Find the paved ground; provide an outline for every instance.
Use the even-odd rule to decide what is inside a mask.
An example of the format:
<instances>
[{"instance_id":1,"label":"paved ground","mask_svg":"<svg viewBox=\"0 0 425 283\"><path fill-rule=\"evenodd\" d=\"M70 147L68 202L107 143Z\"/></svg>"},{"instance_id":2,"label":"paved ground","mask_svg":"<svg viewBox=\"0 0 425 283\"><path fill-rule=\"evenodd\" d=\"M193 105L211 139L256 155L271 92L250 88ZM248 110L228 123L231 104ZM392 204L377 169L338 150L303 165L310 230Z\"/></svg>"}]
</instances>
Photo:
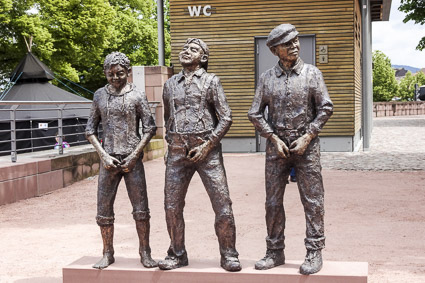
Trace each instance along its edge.
<instances>
[{"instance_id":1,"label":"paved ground","mask_svg":"<svg viewBox=\"0 0 425 283\"><path fill-rule=\"evenodd\" d=\"M371 150L367 152L349 153L323 153L323 171L326 193L326 226L327 246L324 252L324 260L341 261L367 261L369 265L369 282L425 282L425 243L423 239L425 234L425 211L423 207L425 202L424 137L425 116L417 117L376 118ZM62 282L61 268L83 256L101 256L101 239L94 218L96 211L96 194L97 178L90 178L44 196L0 207L0 282ZM237 247L242 259L253 261L262 257L265 251L264 190L264 156L260 154L226 154L224 158L232 197L237 230ZM195 176L190 186L186 201L185 217L186 221L186 243L189 259L202 258L215 260L219 265L219 256L217 242L213 227L214 216L206 194L199 177ZM145 163L151 214L151 243L154 259L164 258L169 243L163 208L163 193L164 165L160 159ZM286 255L288 259L302 261L305 251L303 246L304 230L304 217L295 183L290 183L287 188L285 199L287 218L286 241ZM137 239L128 198L122 183L115 204L116 221L115 236L115 255L122 257L137 258Z\"/></svg>"},{"instance_id":2,"label":"paved ground","mask_svg":"<svg viewBox=\"0 0 425 283\"><path fill-rule=\"evenodd\" d=\"M409 116L387 117L374 118L374 126L371 143L370 150L350 153L334 153L330 152L322 153L322 167L329 169L352 170L397 171L408 171L425 170L425 115L419 115L417 116Z\"/></svg>"}]
</instances>

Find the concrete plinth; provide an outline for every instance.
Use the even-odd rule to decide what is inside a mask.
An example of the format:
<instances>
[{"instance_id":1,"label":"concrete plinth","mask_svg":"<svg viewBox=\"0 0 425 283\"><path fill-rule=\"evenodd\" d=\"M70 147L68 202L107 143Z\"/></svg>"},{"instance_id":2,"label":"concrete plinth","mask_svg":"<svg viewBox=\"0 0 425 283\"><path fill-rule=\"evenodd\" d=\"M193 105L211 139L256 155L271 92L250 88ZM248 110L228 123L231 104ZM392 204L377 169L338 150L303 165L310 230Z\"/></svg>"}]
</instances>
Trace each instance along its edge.
<instances>
[{"instance_id":1,"label":"concrete plinth","mask_svg":"<svg viewBox=\"0 0 425 283\"><path fill-rule=\"evenodd\" d=\"M255 261L247 260L241 260L243 267L242 271L233 273L224 271L219 265L219 260L215 261L208 260L202 261L189 259L190 265L186 267L168 271L162 271L157 268L151 269L144 268L138 259L132 258L123 258L117 257L115 263L103 270L92 269L92 265L100 259L92 257L84 257L63 268L63 283L78 283L82 282L89 283L111 283L115 282L138 283L142 282L165 283L217 283L221 282L232 283L273 283L278 282L293 283L297 282L308 283L367 283L368 265L366 262L336 262L326 261L323 266L323 269L317 274L306 276L299 274L298 271L301 261L289 261L284 265L269 270L261 271L254 270L254 265Z\"/></svg>"}]
</instances>

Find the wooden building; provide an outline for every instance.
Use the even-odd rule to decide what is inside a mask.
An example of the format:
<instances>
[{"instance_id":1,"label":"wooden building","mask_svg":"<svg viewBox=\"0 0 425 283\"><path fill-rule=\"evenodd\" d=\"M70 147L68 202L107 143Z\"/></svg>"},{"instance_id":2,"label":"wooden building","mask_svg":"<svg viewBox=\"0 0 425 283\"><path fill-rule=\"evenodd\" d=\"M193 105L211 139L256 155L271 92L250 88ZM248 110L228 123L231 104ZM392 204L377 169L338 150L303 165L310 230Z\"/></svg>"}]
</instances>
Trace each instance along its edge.
<instances>
[{"instance_id":1,"label":"wooden building","mask_svg":"<svg viewBox=\"0 0 425 283\"><path fill-rule=\"evenodd\" d=\"M223 141L224 149L228 151L261 151L264 147L264 141L256 135L254 128L246 117L254 95L257 79L262 72L276 64L278 58L273 56L265 45L265 40L270 31L276 26L282 23L290 23L295 25L300 34L301 44L301 56L306 62L314 64L322 71L331 97L334 103L334 114L321 133L322 151L353 151L362 146L367 150L370 138L372 113L371 60L371 21L388 20L392 0L309 0L170 0L170 11L172 62L177 73L180 69L178 54L187 38L196 37L205 41L210 49L209 70L220 77L233 113L233 125Z\"/></svg>"}]
</instances>

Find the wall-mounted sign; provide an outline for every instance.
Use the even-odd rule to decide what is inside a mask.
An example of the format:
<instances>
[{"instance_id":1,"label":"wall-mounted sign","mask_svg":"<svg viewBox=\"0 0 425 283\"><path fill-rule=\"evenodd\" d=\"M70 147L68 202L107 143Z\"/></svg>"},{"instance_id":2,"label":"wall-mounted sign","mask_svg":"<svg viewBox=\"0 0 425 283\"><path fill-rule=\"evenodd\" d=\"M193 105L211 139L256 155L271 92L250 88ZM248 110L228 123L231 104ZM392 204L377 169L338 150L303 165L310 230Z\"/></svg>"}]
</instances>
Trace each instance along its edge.
<instances>
[{"instance_id":1,"label":"wall-mounted sign","mask_svg":"<svg viewBox=\"0 0 425 283\"><path fill-rule=\"evenodd\" d=\"M211 7L211 5L190 5L185 10L186 14L187 14L191 17L207 16L208 17L212 15L214 13L216 13L215 8ZM195 2L199 3L199 1L192 1Z\"/></svg>"},{"instance_id":2,"label":"wall-mounted sign","mask_svg":"<svg viewBox=\"0 0 425 283\"><path fill-rule=\"evenodd\" d=\"M202 15L207 16L211 16L212 12L211 11L212 8L211 5L206 5L204 6L188 6L188 11L190 16L193 17L198 17Z\"/></svg>"},{"instance_id":3,"label":"wall-mounted sign","mask_svg":"<svg viewBox=\"0 0 425 283\"><path fill-rule=\"evenodd\" d=\"M48 129L48 123L38 123L38 128L41 129Z\"/></svg>"},{"instance_id":4,"label":"wall-mounted sign","mask_svg":"<svg viewBox=\"0 0 425 283\"><path fill-rule=\"evenodd\" d=\"M324 55L328 54L328 46L326 45L319 45L319 54L324 54Z\"/></svg>"},{"instance_id":5,"label":"wall-mounted sign","mask_svg":"<svg viewBox=\"0 0 425 283\"><path fill-rule=\"evenodd\" d=\"M324 64L328 63L328 46L326 45L319 45L319 63Z\"/></svg>"},{"instance_id":6,"label":"wall-mounted sign","mask_svg":"<svg viewBox=\"0 0 425 283\"><path fill-rule=\"evenodd\" d=\"M324 64L328 63L328 55L319 55L319 63Z\"/></svg>"}]
</instances>

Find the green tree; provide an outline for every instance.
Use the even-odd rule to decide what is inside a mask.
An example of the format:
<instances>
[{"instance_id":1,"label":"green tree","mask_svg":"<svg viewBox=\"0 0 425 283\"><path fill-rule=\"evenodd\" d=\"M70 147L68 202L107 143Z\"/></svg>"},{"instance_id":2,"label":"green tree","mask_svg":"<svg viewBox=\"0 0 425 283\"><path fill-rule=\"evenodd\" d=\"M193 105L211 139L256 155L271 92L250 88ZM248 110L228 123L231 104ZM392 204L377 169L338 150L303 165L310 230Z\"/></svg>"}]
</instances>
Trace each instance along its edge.
<instances>
[{"instance_id":1,"label":"green tree","mask_svg":"<svg viewBox=\"0 0 425 283\"><path fill-rule=\"evenodd\" d=\"M417 84L421 86L425 85L425 74L422 72L418 72L414 75L409 71L404 78L400 81L399 86L399 97L403 99L402 100L406 101L410 101L414 99L413 98L415 88L415 84Z\"/></svg>"},{"instance_id":2,"label":"green tree","mask_svg":"<svg viewBox=\"0 0 425 283\"><path fill-rule=\"evenodd\" d=\"M10 73L27 51L24 37L33 37L32 52L54 71L63 82L67 81L63 77L70 79L93 91L106 83L103 73L103 61L106 55L113 51L120 51L128 55L133 65L157 65L157 39L156 0L67 0L0 0L0 78ZM170 36L166 30L167 49L166 56L170 57Z\"/></svg>"},{"instance_id":3,"label":"green tree","mask_svg":"<svg viewBox=\"0 0 425 283\"><path fill-rule=\"evenodd\" d=\"M401 4L399 8L398 9L403 12L407 14L404 19L403 22L405 23L412 20L413 21L417 24L424 25L425 23L425 1L411 0L401 0ZM422 38L416 48L418 50L424 50L425 48L425 37L422 37Z\"/></svg>"},{"instance_id":4,"label":"green tree","mask_svg":"<svg viewBox=\"0 0 425 283\"><path fill-rule=\"evenodd\" d=\"M419 72L415 74L415 79L416 83L420 86L424 86L425 84L425 73L424 73L420 71L421 72Z\"/></svg>"},{"instance_id":5,"label":"green tree","mask_svg":"<svg viewBox=\"0 0 425 283\"><path fill-rule=\"evenodd\" d=\"M392 68L390 59L381 51L378 50L373 52L372 58L373 66L373 101L390 101L394 96L398 94L398 84L395 78L395 72Z\"/></svg>"},{"instance_id":6,"label":"green tree","mask_svg":"<svg viewBox=\"0 0 425 283\"><path fill-rule=\"evenodd\" d=\"M413 95L416 81L415 78L410 71L408 71L405 76L399 83L399 92L398 96L404 101L408 101L413 99Z\"/></svg>"}]
</instances>

